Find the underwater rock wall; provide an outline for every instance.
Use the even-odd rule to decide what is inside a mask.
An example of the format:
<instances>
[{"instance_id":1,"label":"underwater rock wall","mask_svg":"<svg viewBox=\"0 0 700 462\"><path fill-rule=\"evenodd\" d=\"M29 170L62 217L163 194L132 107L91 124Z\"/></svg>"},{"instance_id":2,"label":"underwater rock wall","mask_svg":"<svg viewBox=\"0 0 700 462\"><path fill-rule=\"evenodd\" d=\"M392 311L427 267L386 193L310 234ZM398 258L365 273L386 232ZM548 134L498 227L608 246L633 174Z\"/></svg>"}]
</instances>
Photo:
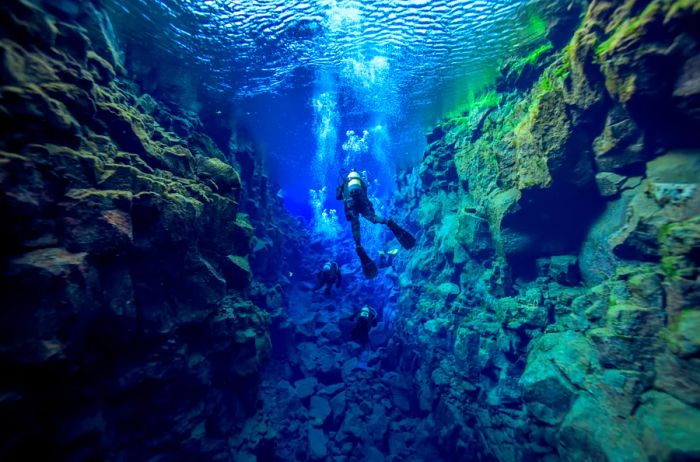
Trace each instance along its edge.
<instances>
[{"instance_id":1,"label":"underwater rock wall","mask_svg":"<svg viewBox=\"0 0 700 462\"><path fill-rule=\"evenodd\" d=\"M98 2L45 2L20 0L7 3L0 12L0 193L2 279L0 283L0 414L0 457L4 460L34 460L50 455L52 460L143 460L155 457L182 460L230 460L229 436L238 433L257 406L258 368L270 354L269 315L260 306L282 304L281 288L264 282L283 272L288 244L279 228L293 225L269 190L252 146L217 146L197 117L143 93L129 80Z\"/></svg>"},{"instance_id":2,"label":"underwater rock wall","mask_svg":"<svg viewBox=\"0 0 700 462\"><path fill-rule=\"evenodd\" d=\"M399 325L402 369L412 374L421 411L432 418L425 422L452 460L694 460L700 457L700 326L698 265L700 252L700 172L699 109L700 9L698 2L660 0L626 2L591 1L571 40L553 40L506 64L495 89L488 89L460 113L433 129L422 165L403 178L394 204L420 229L419 244L400 277L401 291Z\"/></svg>"}]
</instances>

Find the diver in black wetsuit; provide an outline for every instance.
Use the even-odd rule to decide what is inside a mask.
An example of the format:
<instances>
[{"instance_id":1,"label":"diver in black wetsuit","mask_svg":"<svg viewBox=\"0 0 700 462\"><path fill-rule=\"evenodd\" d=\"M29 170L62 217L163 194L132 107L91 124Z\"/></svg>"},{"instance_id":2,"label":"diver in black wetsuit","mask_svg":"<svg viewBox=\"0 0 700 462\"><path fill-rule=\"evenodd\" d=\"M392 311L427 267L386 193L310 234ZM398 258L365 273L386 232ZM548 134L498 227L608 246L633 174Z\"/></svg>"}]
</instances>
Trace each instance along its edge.
<instances>
[{"instance_id":1,"label":"diver in black wetsuit","mask_svg":"<svg viewBox=\"0 0 700 462\"><path fill-rule=\"evenodd\" d=\"M378 268L386 268L392 266L393 260L399 250L394 248L388 251L379 250L377 258L375 262Z\"/></svg>"},{"instance_id":2,"label":"diver in black wetsuit","mask_svg":"<svg viewBox=\"0 0 700 462\"><path fill-rule=\"evenodd\" d=\"M351 317L355 318L355 323L351 332L351 340L358 343L364 347L369 342L369 333L372 327L376 326L378 323L377 318L378 316L376 311L372 308L366 305L358 312Z\"/></svg>"},{"instance_id":3,"label":"diver in black wetsuit","mask_svg":"<svg viewBox=\"0 0 700 462\"><path fill-rule=\"evenodd\" d=\"M324 265L321 271L317 274L317 283L312 289L312 291L316 291L325 285L324 295L329 295L331 292L331 288L334 283L338 289L342 283L342 275L338 263L334 261L327 261Z\"/></svg>"},{"instance_id":4,"label":"diver in black wetsuit","mask_svg":"<svg viewBox=\"0 0 700 462\"><path fill-rule=\"evenodd\" d=\"M404 248L409 249L415 245L415 238L391 219L387 219L377 214L367 195L367 189L358 172L352 170L336 189L336 199L344 201L344 210L346 218L351 224L353 237L356 245L356 251L361 261L363 273L368 280L376 277L378 273L376 265L369 257L361 244L359 218L360 214L372 223L386 224Z\"/></svg>"}]
</instances>

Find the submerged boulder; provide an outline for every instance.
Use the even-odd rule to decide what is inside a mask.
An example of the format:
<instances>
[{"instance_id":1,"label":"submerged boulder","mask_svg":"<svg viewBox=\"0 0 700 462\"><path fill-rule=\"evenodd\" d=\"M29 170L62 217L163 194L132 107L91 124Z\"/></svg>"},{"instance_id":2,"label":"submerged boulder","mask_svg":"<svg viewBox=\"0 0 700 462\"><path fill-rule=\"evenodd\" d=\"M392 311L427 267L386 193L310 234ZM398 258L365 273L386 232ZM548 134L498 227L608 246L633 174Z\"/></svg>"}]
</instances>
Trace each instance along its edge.
<instances>
[{"instance_id":1,"label":"submerged boulder","mask_svg":"<svg viewBox=\"0 0 700 462\"><path fill-rule=\"evenodd\" d=\"M11 1L0 12L0 76L0 213L5 217L0 235L3 266L0 356L7 376L27 378L8 382L2 410L15 425L4 432L0 459L55 457L104 459L108 452L121 459L184 458L214 460L229 452L229 436L241 433L255 440L239 452L264 458L271 455L271 437L260 422L248 419L255 409L258 371L270 355L269 316L241 294L254 277L246 259L255 225L238 216L241 179L193 113L140 92L138 86L128 78L108 15L97 2L43 2ZM272 222L286 223L279 208L260 228L273 229ZM267 184L259 181L253 200L270 195ZM260 165L252 164L246 182L261 177ZM274 257L276 264L284 259L285 249L275 244ZM226 297L229 288L237 289L237 299ZM137 441L147 433L148 441Z\"/></svg>"},{"instance_id":2,"label":"submerged boulder","mask_svg":"<svg viewBox=\"0 0 700 462\"><path fill-rule=\"evenodd\" d=\"M694 407L689 406L666 394L655 391L651 391L643 395L636 417L639 427L639 433L638 437L643 443L647 454L650 459L666 460L673 459L682 460L696 458L700 453L700 410Z\"/></svg>"},{"instance_id":3,"label":"submerged boulder","mask_svg":"<svg viewBox=\"0 0 700 462\"><path fill-rule=\"evenodd\" d=\"M252 277L252 272L247 259L239 256L229 255L226 260L224 271L227 281L233 288L242 289L246 287L250 284Z\"/></svg>"},{"instance_id":4,"label":"submerged boulder","mask_svg":"<svg viewBox=\"0 0 700 462\"><path fill-rule=\"evenodd\" d=\"M328 439L323 430L312 426L308 431L308 436L309 454L312 460L324 460L327 455L327 449Z\"/></svg>"},{"instance_id":5,"label":"submerged boulder","mask_svg":"<svg viewBox=\"0 0 700 462\"><path fill-rule=\"evenodd\" d=\"M209 180L213 181L217 190L223 194L232 194L237 195L241 185L241 181L238 172L230 165L216 158L210 157L200 157L197 161L197 175L204 181Z\"/></svg>"},{"instance_id":6,"label":"submerged boulder","mask_svg":"<svg viewBox=\"0 0 700 462\"><path fill-rule=\"evenodd\" d=\"M623 460L628 458L632 460L644 460L646 456L641 443L633 432L622 419L614 419L600 403L585 395L580 395L573 405L571 411L562 424L559 432L558 451L563 461L591 460Z\"/></svg>"}]
</instances>

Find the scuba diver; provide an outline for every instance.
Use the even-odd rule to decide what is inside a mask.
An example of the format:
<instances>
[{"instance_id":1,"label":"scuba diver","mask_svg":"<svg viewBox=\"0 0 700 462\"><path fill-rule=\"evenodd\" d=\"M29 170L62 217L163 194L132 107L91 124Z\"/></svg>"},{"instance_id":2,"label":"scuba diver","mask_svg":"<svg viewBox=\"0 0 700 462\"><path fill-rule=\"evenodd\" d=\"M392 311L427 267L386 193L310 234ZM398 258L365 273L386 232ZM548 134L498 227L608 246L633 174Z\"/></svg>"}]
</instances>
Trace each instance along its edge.
<instances>
[{"instance_id":1,"label":"scuba diver","mask_svg":"<svg viewBox=\"0 0 700 462\"><path fill-rule=\"evenodd\" d=\"M317 272L317 283L312 289L312 291L316 291L325 285L326 287L324 291L325 296L331 294L331 288L335 282L335 284L338 289L341 285L342 281L342 275L338 263L334 261L327 261L324 265L321 271Z\"/></svg>"},{"instance_id":2,"label":"scuba diver","mask_svg":"<svg viewBox=\"0 0 700 462\"><path fill-rule=\"evenodd\" d=\"M367 189L358 172L353 169L336 189L336 199L343 201L346 219L351 223L352 232L356 247L356 252L361 261L363 273L368 280L377 276L378 272L376 264L371 260L362 246L360 238L360 228L359 215L373 223L386 224L403 247L408 250L415 245L416 239L407 231L402 228L390 218L388 219L376 214L373 206L367 195Z\"/></svg>"},{"instance_id":3,"label":"scuba diver","mask_svg":"<svg viewBox=\"0 0 700 462\"><path fill-rule=\"evenodd\" d=\"M386 268L391 266L394 258L398 254L398 249L395 248L388 251L379 250L378 255L376 260L376 264L378 268Z\"/></svg>"},{"instance_id":4,"label":"scuba diver","mask_svg":"<svg viewBox=\"0 0 700 462\"><path fill-rule=\"evenodd\" d=\"M352 329L351 334L351 340L365 347L369 340L369 333L372 327L376 326L378 322L377 319L377 311L366 305L359 311L352 316L355 320L355 324Z\"/></svg>"}]
</instances>

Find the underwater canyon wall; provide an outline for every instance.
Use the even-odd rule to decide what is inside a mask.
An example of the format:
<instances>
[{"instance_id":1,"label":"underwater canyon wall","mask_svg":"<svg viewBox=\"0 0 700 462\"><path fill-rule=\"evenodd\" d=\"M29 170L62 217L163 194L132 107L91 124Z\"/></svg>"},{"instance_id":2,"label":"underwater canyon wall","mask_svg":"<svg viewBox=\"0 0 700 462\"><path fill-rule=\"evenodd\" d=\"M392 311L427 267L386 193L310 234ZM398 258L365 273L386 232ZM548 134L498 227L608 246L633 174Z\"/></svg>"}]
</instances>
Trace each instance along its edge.
<instances>
[{"instance_id":1,"label":"underwater canyon wall","mask_svg":"<svg viewBox=\"0 0 700 462\"><path fill-rule=\"evenodd\" d=\"M664 0L615 2L596 0L583 7L580 24L572 1L573 27L568 33L561 25L562 11L550 23L549 37L528 55L506 63L497 84L433 130L422 164L401 178L395 204L406 220L421 229L419 243L401 274L399 333L394 346L403 370L413 374L417 400L428 427L451 460L698 460L700 456L700 284L698 268L700 249L700 111L700 3Z\"/></svg>"},{"instance_id":2,"label":"underwater canyon wall","mask_svg":"<svg viewBox=\"0 0 700 462\"><path fill-rule=\"evenodd\" d=\"M0 12L0 193L2 278L0 290L0 414L0 459L9 460L146 460L156 456L170 460L230 460L235 449L229 442L257 407L258 369L270 353L268 305L283 304L279 277L285 266L285 255L296 248L279 228L295 226L269 188L252 144L210 134L197 116L139 91L124 67L107 18L97 2L47 2L20 0L6 3Z\"/></svg>"}]
</instances>

